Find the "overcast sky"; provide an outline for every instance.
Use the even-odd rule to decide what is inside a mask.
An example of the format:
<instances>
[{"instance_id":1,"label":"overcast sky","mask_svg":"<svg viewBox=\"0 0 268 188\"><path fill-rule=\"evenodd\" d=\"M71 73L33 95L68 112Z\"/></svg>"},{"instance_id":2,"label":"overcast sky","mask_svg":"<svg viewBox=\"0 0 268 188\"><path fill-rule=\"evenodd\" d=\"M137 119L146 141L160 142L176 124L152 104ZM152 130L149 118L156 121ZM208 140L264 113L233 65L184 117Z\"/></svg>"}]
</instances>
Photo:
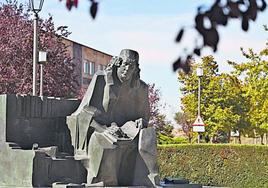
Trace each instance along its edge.
<instances>
[{"instance_id":1,"label":"overcast sky","mask_svg":"<svg viewBox=\"0 0 268 188\"><path fill-rule=\"evenodd\" d=\"M53 16L56 26L66 25L72 33L69 38L73 40L112 55L118 55L122 49L129 48L138 51L140 55L141 77L147 83L155 83L157 88L160 88L162 95L162 102L166 104L165 112L168 116L170 120L180 108L180 98L179 85L177 81L177 75L171 69L172 62L182 53L185 47L193 47L194 39L197 34L192 28L187 34L181 44L179 45L174 42L176 35L181 26L186 26L190 29L194 24L194 18L196 10L199 5L209 6L215 1L209 0L198 1L194 0L105 0L100 0L98 14L96 20L92 20L89 13L90 4L88 0L80 0L78 9L73 9L69 12L65 7L65 0L61 2L58 0L45 0L41 15L42 18L47 18L49 13ZM208 55L213 54L220 67L220 72L227 72L231 70L227 65L226 60L234 60L238 62L244 61L239 49L242 45L245 48L252 48L259 50L264 47L268 34L264 32L263 25L268 25L268 8L264 13L260 13L257 22L251 22L249 32L245 33L241 29L239 21L230 21L227 28L223 27L220 28L220 43L218 47L218 51L215 55L210 50L206 50L204 55ZM28 0L20 0L20 2L28 2Z\"/></svg>"}]
</instances>

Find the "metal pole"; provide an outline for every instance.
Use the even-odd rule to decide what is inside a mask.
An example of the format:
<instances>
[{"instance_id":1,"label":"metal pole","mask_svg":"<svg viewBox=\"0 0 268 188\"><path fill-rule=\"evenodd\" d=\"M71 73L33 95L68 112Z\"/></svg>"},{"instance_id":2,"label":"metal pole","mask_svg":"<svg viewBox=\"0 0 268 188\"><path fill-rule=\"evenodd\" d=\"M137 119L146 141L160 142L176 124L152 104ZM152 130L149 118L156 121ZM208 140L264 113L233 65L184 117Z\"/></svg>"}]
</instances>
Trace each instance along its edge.
<instances>
[{"instance_id":1,"label":"metal pole","mask_svg":"<svg viewBox=\"0 0 268 188\"><path fill-rule=\"evenodd\" d=\"M43 65L41 62L40 67L40 97L44 96L43 95Z\"/></svg>"},{"instance_id":2,"label":"metal pole","mask_svg":"<svg viewBox=\"0 0 268 188\"><path fill-rule=\"evenodd\" d=\"M200 104L201 90L201 78L199 75L198 80L198 116L200 116Z\"/></svg>"},{"instance_id":3,"label":"metal pole","mask_svg":"<svg viewBox=\"0 0 268 188\"><path fill-rule=\"evenodd\" d=\"M36 73L38 57L37 52L38 54L38 33L37 29L38 21L38 14L36 13L34 13L34 28L33 45L33 92L33 96L36 96Z\"/></svg>"},{"instance_id":4,"label":"metal pole","mask_svg":"<svg viewBox=\"0 0 268 188\"><path fill-rule=\"evenodd\" d=\"M198 117L200 117L200 104L201 90L201 76L198 76ZM200 143L200 132L198 132L198 143Z\"/></svg>"}]
</instances>

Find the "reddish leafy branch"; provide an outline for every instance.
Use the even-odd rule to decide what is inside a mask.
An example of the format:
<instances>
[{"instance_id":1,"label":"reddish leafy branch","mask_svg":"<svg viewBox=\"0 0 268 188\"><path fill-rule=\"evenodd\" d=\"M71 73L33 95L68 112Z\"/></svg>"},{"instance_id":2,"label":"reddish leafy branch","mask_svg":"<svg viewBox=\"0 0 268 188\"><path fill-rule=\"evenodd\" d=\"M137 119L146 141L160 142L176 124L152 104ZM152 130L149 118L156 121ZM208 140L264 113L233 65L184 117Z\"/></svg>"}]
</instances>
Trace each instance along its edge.
<instances>
[{"instance_id":1,"label":"reddish leafy branch","mask_svg":"<svg viewBox=\"0 0 268 188\"><path fill-rule=\"evenodd\" d=\"M33 43L33 26L29 11L23 10L23 6L15 1L8 1L7 3L0 6L0 87L0 93L13 93L30 94L32 91L32 65ZM74 65L71 60L71 58L67 50L62 37L66 37L69 33L66 29L66 27L55 28L52 18L51 16L49 19L45 20L40 19L39 24L40 31L39 32L39 49L48 52L48 62L44 68L44 95L51 96L73 96L76 92L76 85L73 72L74 70Z\"/></svg>"}]
</instances>

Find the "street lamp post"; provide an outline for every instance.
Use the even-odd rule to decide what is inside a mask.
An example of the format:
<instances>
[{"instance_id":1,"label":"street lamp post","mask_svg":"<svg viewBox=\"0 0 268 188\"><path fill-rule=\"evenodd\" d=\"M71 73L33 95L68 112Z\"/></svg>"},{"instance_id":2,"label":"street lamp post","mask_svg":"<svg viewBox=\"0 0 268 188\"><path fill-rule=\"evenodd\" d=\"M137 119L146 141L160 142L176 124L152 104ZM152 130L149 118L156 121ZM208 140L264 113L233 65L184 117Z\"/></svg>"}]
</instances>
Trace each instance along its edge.
<instances>
[{"instance_id":1,"label":"street lamp post","mask_svg":"<svg viewBox=\"0 0 268 188\"><path fill-rule=\"evenodd\" d=\"M46 62L47 62L47 53L43 51L39 51L39 56L40 72L40 97L44 96L43 95L43 67Z\"/></svg>"},{"instance_id":2,"label":"street lamp post","mask_svg":"<svg viewBox=\"0 0 268 188\"><path fill-rule=\"evenodd\" d=\"M36 94L36 72L38 57L38 32L37 28L38 24L38 14L41 10L43 5L44 0L29 0L29 3L30 7L34 14L34 18L33 22L34 28L33 45L33 93L32 93L34 97Z\"/></svg>"},{"instance_id":3,"label":"street lamp post","mask_svg":"<svg viewBox=\"0 0 268 188\"><path fill-rule=\"evenodd\" d=\"M197 66L196 73L198 77L198 117L201 117L200 107L201 95L201 78L203 75L203 70L201 66L199 66L198 68ZM200 143L200 132L198 132L198 143Z\"/></svg>"}]
</instances>

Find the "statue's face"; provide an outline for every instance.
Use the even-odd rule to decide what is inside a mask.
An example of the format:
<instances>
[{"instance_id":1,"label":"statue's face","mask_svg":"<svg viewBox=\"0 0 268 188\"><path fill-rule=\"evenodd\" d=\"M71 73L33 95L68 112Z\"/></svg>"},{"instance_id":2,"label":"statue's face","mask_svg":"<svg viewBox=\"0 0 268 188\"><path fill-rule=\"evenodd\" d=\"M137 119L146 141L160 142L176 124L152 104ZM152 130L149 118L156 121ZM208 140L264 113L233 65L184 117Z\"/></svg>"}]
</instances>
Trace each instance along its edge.
<instances>
[{"instance_id":1,"label":"statue's face","mask_svg":"<svg viewBox=\"0 0 268 188\"><path fill-rule=\"evenodd\" d=\"M118 66L117 73L118 77L121 82L123 82L131 80L134 72L136 68L136 66L137 66L135 62L123 61L120 66L119 68Z\"/></svg>"}]
</instances>

